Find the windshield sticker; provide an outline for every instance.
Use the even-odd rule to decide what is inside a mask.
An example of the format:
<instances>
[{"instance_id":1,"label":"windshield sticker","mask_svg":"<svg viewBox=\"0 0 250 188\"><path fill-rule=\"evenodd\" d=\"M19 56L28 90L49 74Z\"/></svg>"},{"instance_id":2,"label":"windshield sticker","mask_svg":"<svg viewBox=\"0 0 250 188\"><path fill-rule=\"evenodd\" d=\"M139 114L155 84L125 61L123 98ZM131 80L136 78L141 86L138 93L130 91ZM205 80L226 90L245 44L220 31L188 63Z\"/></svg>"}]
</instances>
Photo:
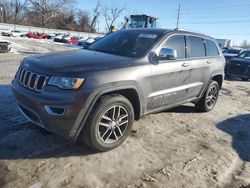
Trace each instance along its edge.
<instances>
[{"instance_id":1,"label":"windshield sticker","mask_svg":"<svg viewBox=\"0 0 250 188\"><path fill-rule=\"evenodd\" d=\"M157 36L158 35L152 34L140 34L138 37L148 38L155 39Z\"/></svg>"}]
</instances>

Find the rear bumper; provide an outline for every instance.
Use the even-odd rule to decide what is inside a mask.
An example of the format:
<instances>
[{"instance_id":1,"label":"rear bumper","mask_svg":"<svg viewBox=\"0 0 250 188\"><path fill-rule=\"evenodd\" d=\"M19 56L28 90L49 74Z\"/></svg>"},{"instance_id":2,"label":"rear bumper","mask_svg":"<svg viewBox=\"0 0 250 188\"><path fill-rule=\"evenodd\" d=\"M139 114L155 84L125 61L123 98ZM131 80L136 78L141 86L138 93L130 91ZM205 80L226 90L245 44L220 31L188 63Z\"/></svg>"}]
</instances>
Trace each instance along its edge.
<instances>
[{"instance_id":1,"label":"rear bumper","mask_svg":"<svg viewBox=\"0 0 250 188\"><path fill-rule=\"evenodd\" d=\"M87 108L85 104L89 96L88 90L70 91L72 90L61 90L55 87L46 86L42 92L36 92L28 89L22 86L15 80L12 81L12 91L16 99L19 106L20 110L26 118L43 128L47 130L63 137L69 140L74 141L76 140L77 133L79 129L84 114L80 113L83 109ZM49 107L54 110L48 110Z\"/></svg>"}]
</instances>

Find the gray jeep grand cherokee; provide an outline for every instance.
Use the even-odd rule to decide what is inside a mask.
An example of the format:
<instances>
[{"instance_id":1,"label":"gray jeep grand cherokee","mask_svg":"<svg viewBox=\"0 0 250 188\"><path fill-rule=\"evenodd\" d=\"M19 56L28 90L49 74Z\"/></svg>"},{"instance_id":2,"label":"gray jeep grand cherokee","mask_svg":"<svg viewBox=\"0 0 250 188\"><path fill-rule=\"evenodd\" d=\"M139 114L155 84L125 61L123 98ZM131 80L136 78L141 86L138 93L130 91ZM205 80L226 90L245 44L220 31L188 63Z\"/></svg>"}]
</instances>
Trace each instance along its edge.
<instances>
[{"instance_id":1,"label":"gray jeep grand cherokee","mask_svg":"<svg viewBox=\"0 0 250 188\"><path fill-rule=\"evenodd\" d=\"M224 68L225 60L215 40L208 36L181 30L151 29L129 29L110 34L94 43L86 50L80 50L46 54L25 58L22 62L12 82L12 90L23 115L39 126L73 141L79 138L84 140L91 147L100 151L106 151L114 148L123 143L129 134L134 120L138 120L144 115L164 110L189 102L194 103L198 111L205 112L212 110L215 106L224 76Z\"/></svg>"}]
</instances>

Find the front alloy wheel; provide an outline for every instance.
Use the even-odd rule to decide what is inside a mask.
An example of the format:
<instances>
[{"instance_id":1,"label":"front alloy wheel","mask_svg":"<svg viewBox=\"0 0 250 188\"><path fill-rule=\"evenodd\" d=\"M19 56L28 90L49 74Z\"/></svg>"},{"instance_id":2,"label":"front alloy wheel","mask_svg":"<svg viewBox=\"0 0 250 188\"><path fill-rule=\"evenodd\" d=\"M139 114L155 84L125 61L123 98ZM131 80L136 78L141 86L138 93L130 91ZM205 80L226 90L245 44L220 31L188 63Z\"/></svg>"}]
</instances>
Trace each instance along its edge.
<instances>
[{"instance_id":1,"label":"front alloy wheel","mask_svg":"<svg viewBox=\"0 0 250 188\"><path fill-rule=\"evenodd\" d=\"M127 129L128 125L129 122L128 117L129 116L127 111L124 107L120 105L115 105L117 106L113 106L106 111L102 116L99 122L98 123L98 133L99 139L108 144L113 143L117 141L123 136Z\"/></svg>"},{"instance_id":2,"label":"front alloy wheel","mask_svg":"<svg viewBox=\"0 0 250 188\"><path fill-rule=\"evenodd\" d=\"M83 128L82 137L86 144L92 148L99 151L107 151L116 148L124 142L128 136L131 130L133 124L134 116L134 111L132 105L128 99L120 95L107 95L100 98L97 103L94 107L89 116L88 119Z\"/></svg>"}]
</instances>

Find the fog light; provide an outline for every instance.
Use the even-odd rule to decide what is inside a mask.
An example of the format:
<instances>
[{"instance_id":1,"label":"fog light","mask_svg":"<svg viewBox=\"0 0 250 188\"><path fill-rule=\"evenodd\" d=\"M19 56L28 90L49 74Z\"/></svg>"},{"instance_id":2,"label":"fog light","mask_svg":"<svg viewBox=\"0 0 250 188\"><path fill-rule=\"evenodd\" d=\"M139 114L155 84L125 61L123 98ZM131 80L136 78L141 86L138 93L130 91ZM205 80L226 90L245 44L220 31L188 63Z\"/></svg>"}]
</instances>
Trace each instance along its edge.
<instances>
[{"instance_id":1,"label":"fog light","mask_svg":"<svg viewBox=\"0 0 250 188\"><path fill-rule=\"evenodd\" d=\"M62 116L64 114L65 110L66 109L62 107L58 107L45 105L44 107L46 111L49 115L60 116Z\"/></svg>"}]
</instances>

